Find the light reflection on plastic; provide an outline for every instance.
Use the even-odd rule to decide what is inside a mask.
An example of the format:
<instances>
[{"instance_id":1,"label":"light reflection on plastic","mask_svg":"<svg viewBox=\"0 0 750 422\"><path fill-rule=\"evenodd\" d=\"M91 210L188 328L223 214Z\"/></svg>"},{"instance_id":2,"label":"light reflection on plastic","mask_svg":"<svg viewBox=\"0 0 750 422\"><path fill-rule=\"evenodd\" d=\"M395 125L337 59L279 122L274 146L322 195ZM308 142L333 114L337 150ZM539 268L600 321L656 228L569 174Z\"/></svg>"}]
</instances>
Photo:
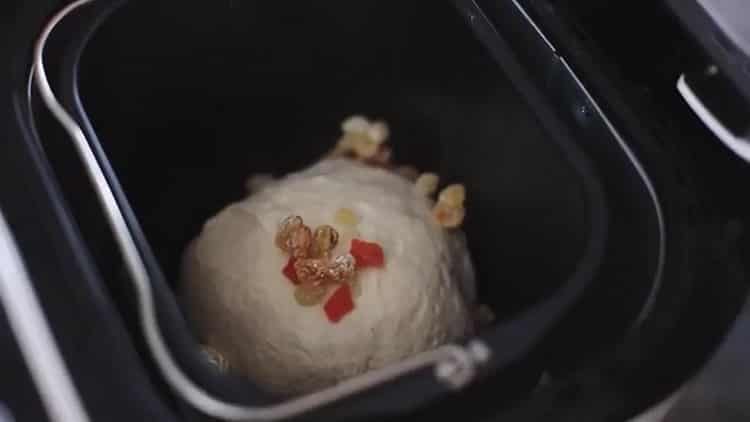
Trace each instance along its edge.
<instances>
[{"instance_id":1,"label":"light reflection on plastic","mask_svg":"<svg viewBox=\"0 0 750 422\"><path fill-rule=\"evenodd\" d=\"M12 414L6 405L1 402L0 403L0 422L14 422L15 420Z\"/></svg>"}]
</instances>

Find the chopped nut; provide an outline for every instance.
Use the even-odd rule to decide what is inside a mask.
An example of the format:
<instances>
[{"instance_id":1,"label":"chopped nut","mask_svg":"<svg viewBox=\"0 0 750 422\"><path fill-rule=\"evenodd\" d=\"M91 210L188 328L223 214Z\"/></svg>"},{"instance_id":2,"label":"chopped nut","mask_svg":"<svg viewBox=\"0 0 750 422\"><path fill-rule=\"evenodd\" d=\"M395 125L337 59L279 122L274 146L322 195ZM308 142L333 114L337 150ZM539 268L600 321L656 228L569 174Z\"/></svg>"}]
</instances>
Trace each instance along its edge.
<instances>
[{"instance_id":1,"label":"chopped nut","mask_svg":"<svg viewBox=\"0 0 750 422\"><path fill-rule=\"evenodd\" d=\"M387 163L390 158L390 153L381 149L382 145L389 136L389 129L386 123L382 121L371 122L363 116L352 116L343 121L341 127L343 134L332 154L336 156L346 155L350 151L354 153L358 159L362 159L367 160L374 159L378 162L383 162Z\"/></svg>"},{"instance_id":2,"label":"chopped nut","mask_svg":"<svg viewBox=\"0 0 750 422\"><path fill-rule=\"evenodd\" d=\"M433 215L437 222L442 226L448 228L458 228L462 223L465 216L465 210L462 206L458 207L454 207L442 202L438 202L433 209Z\"/></svg>"},{"instance_id":3,"label":"chopped nut","mask_svg":"<svg viewBox=\"0 0 750 422\"><path fill-rule=\"evenodd\" d=\"M293 257L298 258L304 258L308 256L310 247L312 242L312 233L310 227L303 225L293 230L290 234L287 241L287 247Z\"/></svg>"},{"instance_id":4,"label":"chopped nut","mask_svg":"<svg viewBox=\"0 0 750 422\"><path fill-rule=\"evenodd\" d=\"M389 127L385 122L381 121L376 121L369 125L366 132L368 138L374 142L379 145L383 143L389 136Z\"/></svg>"},{"instance_id":5,"label":"chopped nut","mask_svg":"<svg viewBox=\"0 0 750 422\"><path fill-rule=\"evenodd\" d=\"M450 206L457 207L462 206L465 200L465 189L463 185L459 184L452 184L443 189L439 194L438 201Z\"/></svg>"},{"instance_id":6,"label":"chopped nut","mask_svg":"<svg viewBox=\"0 0 750 422\"><path fill-rule=\"evenodd\" d=\"M344 120L341 125L341 130L346 133L352 132L359 133L363 133L367 131L369 127L370 123L364 116L358 115L354 115Z\"/></svg>"},{"instance_id":7,"label":"chopped nut","mask_svg":"<svg viewBox=\"0 0 750 422\"><path fill-rule=\"evenodd\" d=\"M426 196L432 195L437 189L439 182L439 176L433 173L424 173L419 176L415 182L415 189L420 193Z\"/></svg>"},{"instance_id":8,"label":"chopped nut","mask_svg":"<svg viewBox=\"0 0 750 422\"><path fill-rule=\"evenodd\" d=\"M455 228L461 225L465 217L465 212L464 203L466 194L464 186L460 184L454 184L448 186L441 191L438 197L438 202L433 208L433 214L438 223L444 227L449 228Z\"/></svg>"},{"instance_id":9,"label":"chopped nut","mask_svg":"<svg viewBox=\"0 0 750 422\"><path fill-rule=\"evenodd\" d=\"M352 148L358 158L363 159L367 159L375 157L378 152L380 145L372 140L366 138L362 138L362 139L354 144Z\"/></svg>"},{"instance_id":10,"label":"chopped nut","mask_svg":"<svg viewBox=\"0 0 750 422\"><path fill-rule=\"evenodd\" d=\"M322 302L327 292L328 287L324 285L303 284L296 287L294 292L294 296L297 303L302 306L314 306Z\"/></svg>"},{"instance_id":11,"label":"chopped nut","mask_svg":"<svg viewBox=\"0 0 750 422\"><path fill-rule=\"evenodd\" d=\"M303 219L299 216L293 215L289 216L282 220L279 226L275 242L278 247L285 252L290 252L291 250L288 243L292 232L303 225Z\"/></svg>"},{"instance_id":12,"label":"chopped nut","mask_svg":"<svg viewBox=\"0 0 750 422\"><path fill-rule=\"evenodd\" d=\"M289 215L283 219L279 224L279 231L282 231L302 225L303 221L301 217L297 215Z\"/></svg>"},{"instance_id":13,"label":"chopped nut","mask_svg":"<svg viewBox=\"0 0 750 422\"><path fill-rule=\"evenodd\" d=\"M336 222L344 226L351 227L355 227L359 222L359 218L354 212L354 211L348 208L340 208L335 214L334 218L335 222Z\"/></svg>"},{"instance_id":14,"label":"chopped nut","mask_svg":"<svg viewBox=\"0 0 750 422\"><path fill-rule=\"evenodd\" d=\"M369 138L365 134L357 132L350 132L343 134L338 143L339 146L345 149L352 150L358 145L364 143L370 142Z\"/></svg>"},{"instance_id":15,"label":"chopped nut","mask_svg":"<svg viewBox=\"0 0 750 422\"><path fill-rule=\"evenodd\" d=\"M301 284L321 285L325 284L328 274L328 259L310 258L305 259L299 259L294 262L294 267L297 277Z\"/></svg>"},{"instance_id":16,"label":"chopped nut","mask_svg":"<svg viewBox=\"0 0 750 422\"><path fill-rule=\"evenodd\" d=\"M334 228L329 225L323 225L316 228L313 237L311 248L311 256L316 258L327 257L327 254L335 248L339 239L339 234Z\"/></svg>"},{"instance_id":17,"label":"chopped nut","mask_svg":"<svg viewBox=\"0 0 750 422\"><path fill-rule=\"evenodd\" d=\"M335 283L341 283L350 279L354 276L356 263L355 258L350 254L344 254L336 257L330 264L328 271L328 280Z\"/></svg>"}]
</instances>

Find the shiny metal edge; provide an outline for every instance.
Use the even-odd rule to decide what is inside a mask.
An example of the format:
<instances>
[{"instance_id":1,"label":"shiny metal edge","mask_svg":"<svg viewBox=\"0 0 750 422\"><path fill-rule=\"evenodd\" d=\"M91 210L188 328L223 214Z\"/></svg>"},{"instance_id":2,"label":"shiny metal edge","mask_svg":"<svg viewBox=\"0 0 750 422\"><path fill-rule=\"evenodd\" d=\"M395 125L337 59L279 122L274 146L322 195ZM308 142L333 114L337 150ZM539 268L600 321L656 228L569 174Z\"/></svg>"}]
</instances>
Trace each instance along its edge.
<instances>
[{"instance_id":1,"label":"shiny metal edge","mask_svg":"<svg viewBox=\"0 0 750 422\"><path fill-rule=\"evenodd\" d=\"M657 254L657 262L652 281L652 287L630 329L638 328L646 319L653 308L658 293L661 289L666 255L666 230L661 202L651 179L646 171L623 137L611 122L575 72L563 56L559 55L556 48L517 0L513 0L514 5L534 29L540 37L558 57L563 65L591 104L632 164L645 186L651 198L656 215L659 232L659 250Z\"/></svg>"}]
</instances>

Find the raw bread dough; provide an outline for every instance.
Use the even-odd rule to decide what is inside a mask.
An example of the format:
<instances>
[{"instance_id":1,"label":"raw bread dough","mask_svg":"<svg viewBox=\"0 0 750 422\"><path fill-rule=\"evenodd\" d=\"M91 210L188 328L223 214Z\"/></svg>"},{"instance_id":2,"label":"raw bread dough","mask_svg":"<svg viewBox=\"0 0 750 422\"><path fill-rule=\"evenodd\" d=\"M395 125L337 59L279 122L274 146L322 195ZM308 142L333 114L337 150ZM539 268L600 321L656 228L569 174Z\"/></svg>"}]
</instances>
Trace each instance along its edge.
<instances>
[{"instance_id":1,"label":"raw bread dough","mask_svg":"<svg viewBox=\"0 0 750 422\"><path fill-rule=\"evenodd\" d=\"M431 216L432 201L417 189L412 182L387 170L367 166L348 159L326 159L302 171L268 183L242 201L230 205L209 220L185 253L183 268L183 291L191 318L202 341L226 357L232 371L249 377L261 387L273 392L291 394L309 392L443 344L464 338L473 331L472 311L475 301L474 272L462 231L442 228ZM327 223L337 229L341 237L334 255L348 252L351 239L355 237L380 244L385 254L385 268L366 268L357 273L362 292L354 298L355 309L337 323L329 322L321 306L304 307L296 303L292 284L281 272L289 257L273 244L279 221L290 215L299 215L311 227ZM352 209L360 221L355 227L338 224L333 217L342 208Z\"/></svg>"}]
</instances>

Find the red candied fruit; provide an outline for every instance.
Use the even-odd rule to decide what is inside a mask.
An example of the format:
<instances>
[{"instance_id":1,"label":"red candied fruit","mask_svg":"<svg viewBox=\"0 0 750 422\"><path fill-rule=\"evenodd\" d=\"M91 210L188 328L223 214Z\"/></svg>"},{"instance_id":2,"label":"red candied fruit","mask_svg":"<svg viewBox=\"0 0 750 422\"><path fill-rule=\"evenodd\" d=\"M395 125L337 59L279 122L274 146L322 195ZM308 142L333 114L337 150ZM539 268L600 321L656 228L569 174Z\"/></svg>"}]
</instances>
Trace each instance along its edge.
<instances>
[{"instance_id":1,"label":"red candied fruit","mask_svg":"<svg viewBox=\"0 0 750 422\"><path fill-rule=\"evenodd\" d=\"M282 270L282 272L294 285L299 284L299 280L294 266L296 259L295 257L291 256L288 261L286 265Z\"/></svg>"},{"instance_id":2,"label":"red candied fruit","mask_svg":"<svg viewBox=\"0 0 750 422\"><path fill-rule=\"evenodd\" d=\"M354 302L353 302L351 290L348 283L343 283L331 296L326 302L324 306L325 313L331 323L338 323L343 317L354 309Z\"/></svg>"},{"instance_id":3,"label":"red candied fruit","mask_svg":"<svg viewBox=\"0 0 750 422\"><path fill-rule=\"evenodd\" d=\"M380 245L376 243L368 242L357 239L352 239L351 244L350 252L355 258L358 268L369 267L382 267L384 264L384 254Z\"/></svg>"}]
</instances>

